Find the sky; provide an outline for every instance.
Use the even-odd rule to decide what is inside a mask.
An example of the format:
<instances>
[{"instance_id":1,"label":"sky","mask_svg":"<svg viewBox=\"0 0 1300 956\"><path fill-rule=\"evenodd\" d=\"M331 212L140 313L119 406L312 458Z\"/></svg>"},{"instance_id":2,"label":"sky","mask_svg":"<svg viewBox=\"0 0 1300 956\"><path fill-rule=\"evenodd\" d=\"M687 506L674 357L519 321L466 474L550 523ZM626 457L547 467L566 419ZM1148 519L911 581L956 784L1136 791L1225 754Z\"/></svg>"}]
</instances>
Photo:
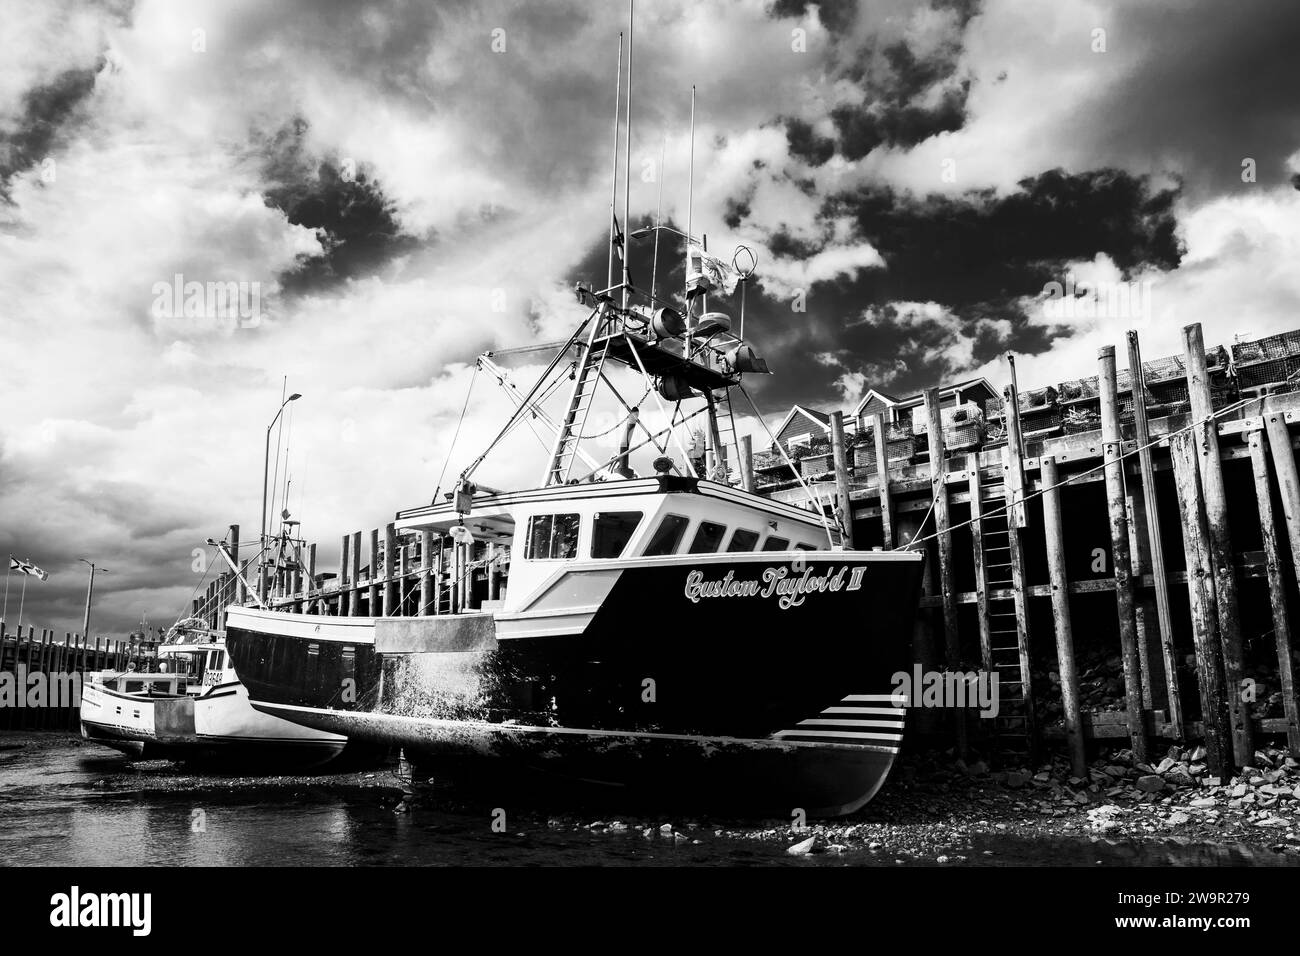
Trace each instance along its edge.
<instances>
[{"instance_id":1,"label":"sky","mask_svg":"<svg viewBox=\"0 0 1300 956\"><path fill-rule=\"evenodd\" d=\"M301 393L269 436L275 508L287 507L332 570L342 533L383 525L397 510L425 503L485 447L512 407L493 377L472 372L478 353L562 340L585 314L570 294L575 281L602 282L606 267L616 61L627 8L604 0L462 3L213 0L0 0L0 553L33 560L49 580L8 578L5 621L80 631L89 559L108 571L97 578L92 634L108 636L173 621L214 571L204 541L238 522L245 542L257 537L268 426L286 393ZM1023 388L1091 374L1098 349L1137 327L1147 357L1179 352L1181 326L1200 321L1210 344L1300 327L1300 109L1300 8L1261 0L949 0L804 3L800 0L638 0L633 29L630 221L686 227L688 217L723 259L743 243L758 261L745 293L745 333L776 374L749 383L762 414L774 426L793 403L848 409L872 386L897 395L982 374L1000 389L1011 350ZM521 429L477 473L489 484L536 483L546 462ZM242 310L187 309L169 290L189 282L236 290ZM1053 312L1046 289L1070 279L1106 306ZM536 351L499 359L526 388L546 357ZM671 289L681 280L681 248L665 242L657 275ZM651 273L652 245L638 242L629 260L634 280ZM1132 311L1102 293L1141 290ZM692 85L697 89L693 161L688 133Z\"/></svg>"}]
</instances>

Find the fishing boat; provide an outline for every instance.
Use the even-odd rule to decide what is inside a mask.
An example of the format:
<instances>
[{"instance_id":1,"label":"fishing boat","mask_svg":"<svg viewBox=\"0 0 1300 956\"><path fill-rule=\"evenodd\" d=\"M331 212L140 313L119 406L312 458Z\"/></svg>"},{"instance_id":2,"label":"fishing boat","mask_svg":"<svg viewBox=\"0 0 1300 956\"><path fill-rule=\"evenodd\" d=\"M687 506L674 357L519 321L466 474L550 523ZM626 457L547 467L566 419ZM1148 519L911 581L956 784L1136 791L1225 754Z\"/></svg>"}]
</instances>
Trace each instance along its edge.
<instances>
[{"instance_id":1,"label":"fishing boat","mask_svg":"<svg viewBox=\"0 0 1300 956\"><path fill-rule=\"evenodd\" d=\"M227 646L254 709L314 730L402 748L413 764L440 774L499 770L688 800L701 805L837 816L863 806L880 789L901 746L907 712L894 694L894 676L911 668L910 639L920 596L923 555L917 552L845 549L842 512L827 508L805 483L806 508L753 494L737 438L733 396L751 400L742 380L770 371L744 337L744 288L757 264L741 247L729 262L709 253L688 220L685 234L659 221L641 230L621 229L615 214L619 165L616 145L610 212L611 249L605 285L576 287L575 328L528 391L514 388L488 353L477 363L505 386L516 407L494 440L460 474L449 493L396 513L383 562L391 568L395 550L425 570L419 594L403 593L372 566L370 584L326 614L261 605L229 607L226 614ZM479 465L522 423L542 439L537 481L509 490L482 487L473 480ZM633 284L628 267L630 239L654 239L656 252L662 235L685 246L686 282L670 295L661 294L653 268L648 286ZM628 223L629 121L623 160L623 223ZM739 290L739 324L715 306ZM596 439L622 427L614 455Z\"/></svg>"},{"instance_id":2,"label":"fishing boat","mask_svg":"<svg viewBox=\"0 0 1300 956\"><path fill-rule=\"evenodd\" d=\"M166 758L257 764L290 764L299 769L320 765L341 754L347 739L336 734L315 730L252 709L246 690L233 669L223 635L205 630L198 621L179 621L158 648L151 670L101 671L88 674L81 690L81 736L142 759Z\"/></svg>"}]
</instances>

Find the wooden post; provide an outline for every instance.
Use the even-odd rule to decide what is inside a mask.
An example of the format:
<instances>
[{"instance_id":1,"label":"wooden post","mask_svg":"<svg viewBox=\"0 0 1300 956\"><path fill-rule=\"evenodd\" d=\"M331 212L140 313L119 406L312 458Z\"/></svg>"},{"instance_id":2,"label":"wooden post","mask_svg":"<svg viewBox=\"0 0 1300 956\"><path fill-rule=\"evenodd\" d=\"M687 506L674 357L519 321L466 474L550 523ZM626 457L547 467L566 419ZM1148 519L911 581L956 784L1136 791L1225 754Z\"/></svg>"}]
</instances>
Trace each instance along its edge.
<instances>
[{"instance_id":1,"label":"wooden post","mask_svg":"<svg viewBox=\"0 0 1300 956\"><path fill-rule=\"evenodd\" d=\"M486 545L486 553L488 585L488 594L489 600L495 601L499 599L500 575L498 564L498 558L501 548L494 543L490 542Z\"/></svg>"},{"instance_id":2,"label":"wooden post","mask_svg":"<svg viewBox=\"0 0 1300 956\"><path fill-rule=\"evenodd\" d=\"M1127 707L1126 717L1134 754L1141 760L1146 760L1147 746L1140 666L1123 470L1122 443L1119 415L1115 350L1113 346L1103 346L1099 351L1099 383L1105 483L1107 493L1112 551L1112 561Z\"/></svg>"},{"instance_id":3,"label":"wooden post","mask_svg":"<svg viewBox=\"0 0 1300 956\"><path fill-rule=\"evenodd\" d=\"M437 614L441 613L444 582L444 571L446 558L444 544L445 540L440 534L437 540L437 546L435 558L435 569L433 579L433 608L432 613Z\"/></svg>"},{"instance_id":4,"label":"wooden post","mask_svg":"<svg viewBox=\"0 0 1300 956\"><path fill-rule=\"evenodd\" d=\"M436 609L431 607L433 598L433 575L434 571L433 544L433 533L426 529L421 532L421 564L420 587L420 605L418 614L422 616L436 613Z\"/></svg>"},{"instance_id":5,"label":"wooden post","mask_svg":"<svg viewBox=\"0 0 1300 956\"><path fill-rule=\"evenodd\" d=\"M314 596L318 586L317 571L317 545L313 542L308 549L308 557L307 578L302 609L303 613L310 613Z\"/></svg>"},{"instance_id":6,"label":"wooden post","mask_svg":"<svg viewBox=\"0 0 1300 956\"><path fill-rule=\"evenodd\" d=\"M405 546L399 546L397 552L397 559L398 563L397 578L393 603L393 613L398 616L405 616L404 606L406 602L405 598L406 582L408 572L408 554Z\"/></svg>"},{"instance_id":7,"label":"wooden post","mask_svg":"<svg viewBox=\"0 0 1300 956\"><path fill-rule=\"evenodd\" d=\"M968 484L970 503L972 546L978 622L982 665L985 671L992 673L994 667L991 640L991 627L989 613L987 569L985 563L982 514L983 502L978 451L967 455Z\"/></svg>"},{"instance_id":8,"label":"wooden post","mask_svg":"<svg viewBox=\"0 0 1300 956\"><path fill-rule=\"evenodd\" d=\"M753 457L752 436L748 434L740 437L740 466L742 482L742 487L748 492L753 493L755 489L753 465Z\"/></svg>"},{"instance_id":9,"label":"wooden post","mask_svg":"<svg viewBox=\"0 0 1300 956\"><path fill-rule=\"evenodd\" d=\"M946 662L948 667L955 669L959 666L961 658L956 615L957 606L953 577L953 550L949 511L949 503L945 477L946 472L939 393L938 387L924 389L923 397L927 414L931 489L939 556L939 582L942 604Z\"/></svg>"},{"instance_id":10,"label":"wooden post","mask_svg":"<svg viewBox=\"0 0 1300 956\"><path fill-rule=\"evenodd\" d=\"M894 530L892 499L889 482L884 416L878 413L872 417L873 436L876 455L876 465L883 534L883 547L887 550L893 549L896 545Z\"/></svg>"},{"instance_id":11,"label":"wooden post","mask_svg":"<svg viewBox=\"0 0 1300 956\"><path fill-rule=\"evenodd\" d=\"M348 603L347 615L356 616L360 614L360 592L359 588L360 568L361 531L352 533L349 551L350 564L349 579L350 586L344 598Z\"/></svg>"},{"instance_id":12,"label":"wooden post","mask_svg":"<svg viewBox=\"0 0 1300 956\"><path fill-rule=\"evenodd\" d=\"M843 423L843 415L841 411L836 411L831 414L832 455L836 479L837 493L843 531L843 546L850 550L854 548L853 520L848 468Z\"/></svg>"},{"instance_id":13,"label":"wooden post","mask_svg":"<svg viewBox=\"0 0 1300 956\"><path fill-rule=\"evenodd\" d=\"M232 523L229 527L229 539L228 552L235 566L243 570L240 560L240 526ZM233 603L243 606L247 600L247 591L242 573L236 579L234 589Z\"/></svg>"},{"instance_id":14,"label":"wooden post","mask_svg":"<svg viewBox=\"0 0 1300 956\"><path fill-rule=\"evenodd\" d=\"M946 460L942 429L940 395L938 387L929 387L923 392L928 428L927 442L930 465L931 491L939 560L939 583L942 606L946 668L951 671L961 671L961 652L957 616L957 607L953 568L953 548L948 493L946 481ZM959 752L964 755L967 750L966 712L957 709L954 714Z\"/></svg>"},{"instance_id":15,"label":"wooden post","mask_svg":"<svg viewBox=\"0 0 1300 956\"><path fill-rule=\"evenodd\" d=\"M1017 529L1024 528L1027 522L1025 506L1023 502L1025 481L1023 466L1024 449L1020 421L1018 392L1014 356L1009 351L1006 355L1011 381L1004 391L1005 420L1007 432L1004 454L1004 483L1006 494L1008 528Z\"/></svg>"},{"instance_id":16,"label":"wooden post","mask_svg":"<svg viewBox=\"0 0 1300 956\"><path fill-rule=\"evenodd\" d=\"M372 529L370 540L369 587L368 592L368 616L374 617L382 615L379 592L379 582L381 575L379 552L379 529Z\"/></svg>"},{"instance_id":17,"label":"wooden post","mask_svg":"<svg viewBox=\"0 0 1300 956\"><path fill-rule=\"evenodd\" d=\"M338 581L339 607L338 614L344 616L355 614L350 597L355 583L351 577L351 566L350 548L353 536L349 534L344 534L341 539L340 566Z\"/></svg>"},{"instance_id":18,"label":"wooden post","mask_svg":"<svg viewBox=\"0 0 1300 956\"><path fill-rule=\"evenodd\" d=\"M1228 705L1232 723L1232 741L1236 764L1250 763L1254 753L1252 724L1240 691L1244 676L1244 656L1234 564L1230 538L1226 497L1219 446L1217 421L1211 418L1213 408L1201 327L1194 323L1183 328L1187 379L1193 423L1192 434L1196 436L1199 454L1199 471L1210 538L1211 554Z\"/></svg>"},{"instance_id":19,"label":"wooden post","mask_svg":"<svg viewBox=\"0 0 1300 956\"><path fill-rule=\"evenodd\" d=\"M1059 474L1054 457L1044 457L1041 462L1044 511L1044 527L1054 626L1066 732L1071 756L1072 770L1076 777L1087 777L1087 767L1081 721L1079 684L1074 651L1065 551Z\"/></svg>"},{"instance_id":20,"label":"wooden post","mask_svg":"<svg viewBox=\"0 0 1300 956\"><path fill-rule=\"evenodd\" d=\"M1128 331L1130 378L1133 391L1136 439L1144 505L1145 526L1155 593L1155 599L1164 672L1169 720L1179 741L1184 740L1185 722L1178 679L1177 655L1175 647L1168 575L1163 549L1156 492L1151 441L1145 403L1146 391L1145 374L1141 358L1139 338L1136 331Z\"/></svg>"},{"instance_id":21,"label":"wooden post","mask_svg":"<svg viewBox=\"0 0 1300 956\"><path fill-rule=\"evenodd\" d=\"M1215 775L1225 779L1231 762L1230 742L1225 733L1228 722L1228 711L1223 695L1222 665L1207 522L1202 506L1197 460L1196 439L1192 433L1180 432L1170 437L1170 449L1178 495L1186 561L1191 617L1208 766Z\"/></svg>"},{"instance_id":22,"label":"wooden post","mask_svg":"<svg viewBox=\"0 0 1300 956\"><path fill-rule=\"evenodd\" d=\"M395 613L394 582L396 540L394 524L390 522L384 528L384 543L382 571L381 601L382 615L391 616Z\"/></svg>"},{"instance_id":23,"label":"wooden post","mask_svg":"<svg viewBox=\"0 0 1300 956\"><path fill-rule=\"evenodd\" d=\"M1270 600L1279 668L1279 681L1287 724L1288 745L1294 755L1300 756L1300 702L1297 701L1291 652L1291 633L1284 580L1281 571L1281 563L1270 481L1266 432L1260 430L1249 433L1248 442L1255 484Z\"/></svg>"}]
</instances>

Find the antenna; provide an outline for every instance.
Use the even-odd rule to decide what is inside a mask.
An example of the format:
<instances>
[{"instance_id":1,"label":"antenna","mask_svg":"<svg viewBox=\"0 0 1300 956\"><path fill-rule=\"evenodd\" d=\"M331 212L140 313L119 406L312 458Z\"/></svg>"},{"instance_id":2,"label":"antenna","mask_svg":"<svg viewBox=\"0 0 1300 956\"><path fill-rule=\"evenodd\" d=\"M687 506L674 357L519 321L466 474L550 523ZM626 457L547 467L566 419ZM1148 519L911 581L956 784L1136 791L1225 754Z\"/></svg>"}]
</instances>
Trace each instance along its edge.
<instances>
[{"instance_id":1,"label":"antenna","mask_svg":"<svg viewBox=\"0 0 1300 956\"><path fill-rule=\"evenodd\" d=\"M628 51L627 64L628 79L627 90L627 115L625 128L624 211L622 289L622 306L625 311L628 306L630 275L628 258L629 254L630 219L630 141L632 124L631 119L631 91L634 0L629 0L628 29Z\"/></svg>"},{"instance_id":2,"label":"antenna","mask_svg":"<svg viewBox=\"0 0 1300 956\"><path fill-rule=\"evenodd\" d=\"M613 142L612 175L610 209L610 230L606 289L613 287L613 265L615 242L617 231L616 202L617 198L618 148L618 134L620 121L623 39L623 33L619 32L618 61L616 72L616 91Z\"/></svg>"},{"instance_id":3,"label":"antenna","mask_svg":"<svg viewBox=\"0 0 1300 956\"><path fill-rule=\"evenodd\" d=\"M696 88L692 84L691 94L688 177L687 226L686 235L686 253L687 263L686 276L688 282L689 278L690 245L692 233L693 197L693 162L694 140ZM684 295L689 291L688 286L684 286Z\"/></svg>"},{"instance_id":4,"label":"antenna","mask_svg":"<svg viewBox=\"0 0 1300 956\"><path fill-rule=\"evenodd\" d=\"M659 183L655 222L655 235L651 285L651 292L652 308L657 302L656 294L657 286L657 266L662 208L663 185L665 177L666 149L668 137L665 131L661 152L661 161L659 169Z\"/></svg>"}]
</instances>

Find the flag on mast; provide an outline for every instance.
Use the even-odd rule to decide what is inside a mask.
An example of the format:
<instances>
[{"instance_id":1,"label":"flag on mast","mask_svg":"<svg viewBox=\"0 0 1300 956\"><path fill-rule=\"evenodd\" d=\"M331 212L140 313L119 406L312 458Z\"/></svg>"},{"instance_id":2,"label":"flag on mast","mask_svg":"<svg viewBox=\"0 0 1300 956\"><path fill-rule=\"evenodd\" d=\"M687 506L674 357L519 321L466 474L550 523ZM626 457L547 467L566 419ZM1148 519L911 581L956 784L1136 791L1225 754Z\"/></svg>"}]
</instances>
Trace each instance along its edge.
<instances>
[{"instance_id":1,"label":"flag on mast","mask_svg":"<svg viewBox=\"0 0 1300 956\"><path fill-rule=\"evenodd\" d=\"M700 243L692 240L688 243L687 283L688 292L695 294L718 291L726 295L733 294L742 278L739 272L729 263L705 251Z\"/></svg>"}]
</instances>

